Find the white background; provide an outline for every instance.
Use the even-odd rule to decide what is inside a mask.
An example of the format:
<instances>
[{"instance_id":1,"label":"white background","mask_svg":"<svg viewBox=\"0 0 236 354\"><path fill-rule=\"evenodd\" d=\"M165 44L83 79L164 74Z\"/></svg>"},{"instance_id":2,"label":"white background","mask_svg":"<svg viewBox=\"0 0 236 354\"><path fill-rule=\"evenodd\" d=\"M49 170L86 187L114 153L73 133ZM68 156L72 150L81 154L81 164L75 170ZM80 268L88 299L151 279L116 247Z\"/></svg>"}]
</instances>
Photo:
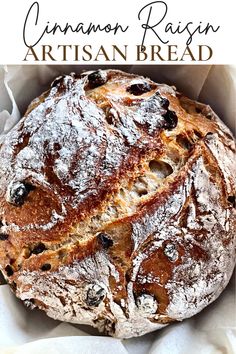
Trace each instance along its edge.
<instances>
[{"instance_id":1,"label":"white background","mask_svg":"<svg viewBox=\"0 0 236 354\"><path fill-rule=\"evenodd\" d=\"M117 1L101 0L97 1L93 0L68 0L64 1L52 0L38 0L40 7L38 26L34 26L34 20L32 16L27 29L27 40L32 43L42 32L49 20L51 27L57 22L63 27L67 22L75 26L82 21L86 26L90 23L105 25L109 23L113 25L117 22L124 26L129 25L128 31L115 36L111 33L92 33L88 36L78 33L64 35L60 33L48 35L42 39L38 46L34 48L39 58L42 59L41 50L41 44L49 44L53 46L52 54L57 58L56 63L47 59L47 64L65 64L62 60L62 51L56 49L58 44L84 45L88 44L93 46L93 56L95 57L98 49L102 44L107 51L112 64L111 44L115 44L123 48L123 45L128 45L128 55L126 63L120 56L116 64L136 64L136 53L135 46L141 44L144 31L141 26L147 18L148 12L143 10L141 22L138 18L138 13L142 7L151 2L151 0L121 0ZM178 55L180 59L189 34L167 35L162 31L168 22L178 25L179 20L183 24L192 21L196 27L200 21L204 24L210 23L215 27L220 24L219 32L203 35L196 34L191 45L195 56L198 44L209 45L214 53L211 60L203 63L210 64L229 64L234 62L235 42L234 36L235 30L234 25L235 21L234 0L217 1L203 0L192 1L186 0L166 0L168 7L168 12L163 22L156 28L160 36L169 40L169 44L178 45ZM27 12L34 0L2 0L0 7L0 64L45 64L45 61L35 62L32 56L28 57L28 62L23 61L27 51L23 41L23 26ZM161 4L155 6L152 16L152 25L159 20L163 12ZM149 30L146 37L146 45L160 45L158 38ZM67 64L83 64L82 60L75 62L72 50ZM90 61L85 64L108 64L101 55L98 62ZM196 64L200 62L191 62L187 55L184 62L175 61L171 64L184 64L189 63ZM154 63L147 60L138 64L159 64L161 60L157 59ZM163 54L166 58L166 49L164 45ZM167 60L161 64L168 64Z\"/></svg>"}]
</instances>

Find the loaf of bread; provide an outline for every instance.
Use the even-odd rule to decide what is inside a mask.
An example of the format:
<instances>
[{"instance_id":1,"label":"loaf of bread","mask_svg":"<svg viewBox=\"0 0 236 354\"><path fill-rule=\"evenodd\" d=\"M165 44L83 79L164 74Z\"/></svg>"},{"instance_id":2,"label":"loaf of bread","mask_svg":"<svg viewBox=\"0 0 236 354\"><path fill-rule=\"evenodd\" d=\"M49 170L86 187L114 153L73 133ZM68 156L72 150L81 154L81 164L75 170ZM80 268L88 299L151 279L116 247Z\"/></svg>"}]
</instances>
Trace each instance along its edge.
<instances>
[{"instance_id":1,"label":"loaf of bread","mask_svg":"<svg viewBox=\"0 0 236 354\"><path fill-rule=\"evenodd\" d=\"M7 135L0 149L0 266L4 276L17 296L29 307L42 309L51 317L59 320L91 325L110 335L122 338L138 336L162 327L174 321L180 321L199 312L218 297L229 281L235 264L235 236L236 232L235 187L236 166L235 142L229 130L209 107L186 98L172 87L154 82L144 77L115 70L99 70L62 76L53 81L50 89L32 102L23 118Z\"/></svg>"}]
</instances>

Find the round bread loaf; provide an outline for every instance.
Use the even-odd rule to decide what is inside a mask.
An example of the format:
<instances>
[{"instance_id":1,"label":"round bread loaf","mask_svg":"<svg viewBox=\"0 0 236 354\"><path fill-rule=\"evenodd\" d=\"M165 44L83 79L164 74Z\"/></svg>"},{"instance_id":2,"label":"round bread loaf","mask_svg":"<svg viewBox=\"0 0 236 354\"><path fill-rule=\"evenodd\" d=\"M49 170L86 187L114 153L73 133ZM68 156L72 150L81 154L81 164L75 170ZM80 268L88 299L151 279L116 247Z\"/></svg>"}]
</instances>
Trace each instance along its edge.
<instances>
[{"instance_id":1,"label":"round bread loaf","mask_svg":"<svg viewBox=\"0 0 236 354\"><path fill-rule=\"evenodd\" d=\"M231 133L208 106L195 102L176 92L175 88L158 84L144 77L115 70L99 70L78 75L74 74L59 77L53 82L50 89L32 102L23 118L8 134L0 150L0 218L1 222L0 245L0 263L2 272L16 294L30 308L38 307L55 319L94 326L111 335L122 338L141 335L162 327L174 321L180 321L196 314L218 297L229 281L235 264L235 235L236 231L235 188L236 165L235 156L235 143Z\"/></svg>"}]
</instances>

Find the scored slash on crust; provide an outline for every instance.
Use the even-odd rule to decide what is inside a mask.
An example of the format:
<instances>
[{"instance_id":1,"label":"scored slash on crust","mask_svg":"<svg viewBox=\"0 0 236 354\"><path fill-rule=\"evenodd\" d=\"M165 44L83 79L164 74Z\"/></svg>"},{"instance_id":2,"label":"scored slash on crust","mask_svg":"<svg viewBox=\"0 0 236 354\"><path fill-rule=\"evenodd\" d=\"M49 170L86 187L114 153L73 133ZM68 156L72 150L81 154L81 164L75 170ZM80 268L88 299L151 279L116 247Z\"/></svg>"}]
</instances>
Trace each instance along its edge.
<instances>
[{"instance_id":1,"label":"scored slash on crust","mask_svg":"<svg viewBox=\"0 0 236 354\"><path fill-rule=\"evenodd\" d=\"M170 244L167 244L164 248L164 253L168 258L170 261L175 262L178 258L178 251L176 249L174 244L168 243Z\"/></svg>"},{"instance_id":2,"label":"scored slash on crust","mask_svg":"<svg viewBox=\"0 0 236 354\"><path fill-rule=\"evenodd\" d=\"M8 187L6 195L6 201L16 206L22 206L24 203L26 198L30 192L33 188L34 187L29 184L24 182L11 182Z\"/></svg>"}]
</instances>

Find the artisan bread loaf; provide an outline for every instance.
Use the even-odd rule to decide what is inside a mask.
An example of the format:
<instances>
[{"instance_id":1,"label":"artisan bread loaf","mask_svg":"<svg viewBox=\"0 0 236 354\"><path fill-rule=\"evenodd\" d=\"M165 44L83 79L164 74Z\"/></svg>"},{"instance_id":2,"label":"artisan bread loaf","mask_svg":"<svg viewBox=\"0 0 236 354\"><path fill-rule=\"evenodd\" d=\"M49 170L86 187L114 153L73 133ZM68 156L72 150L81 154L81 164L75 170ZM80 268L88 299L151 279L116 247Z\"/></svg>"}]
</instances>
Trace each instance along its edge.
<instances>
[{"instance_id":1,"label":"artisan bread loaf","mask_svg":"<svg viewBox=\"0 0 236 354\"><path fill-rule=\"evenodd\" d=\"M229 281L235 264L235 178L236 174L235 143L231 133L209 107L191 100L176 91L174 87L156 83L144 77L115 70L99 70L62 76L56 79L48 90L30 104L25 115L6 137L0 149L0 218L1 222L0 245L0 264L3 275L19 298L30 308L38 307L54 318L59 320L91 325L113 336L124 338L141 335L169 324L195 315L218 297Z\"/></svg>"}]
</instances>

